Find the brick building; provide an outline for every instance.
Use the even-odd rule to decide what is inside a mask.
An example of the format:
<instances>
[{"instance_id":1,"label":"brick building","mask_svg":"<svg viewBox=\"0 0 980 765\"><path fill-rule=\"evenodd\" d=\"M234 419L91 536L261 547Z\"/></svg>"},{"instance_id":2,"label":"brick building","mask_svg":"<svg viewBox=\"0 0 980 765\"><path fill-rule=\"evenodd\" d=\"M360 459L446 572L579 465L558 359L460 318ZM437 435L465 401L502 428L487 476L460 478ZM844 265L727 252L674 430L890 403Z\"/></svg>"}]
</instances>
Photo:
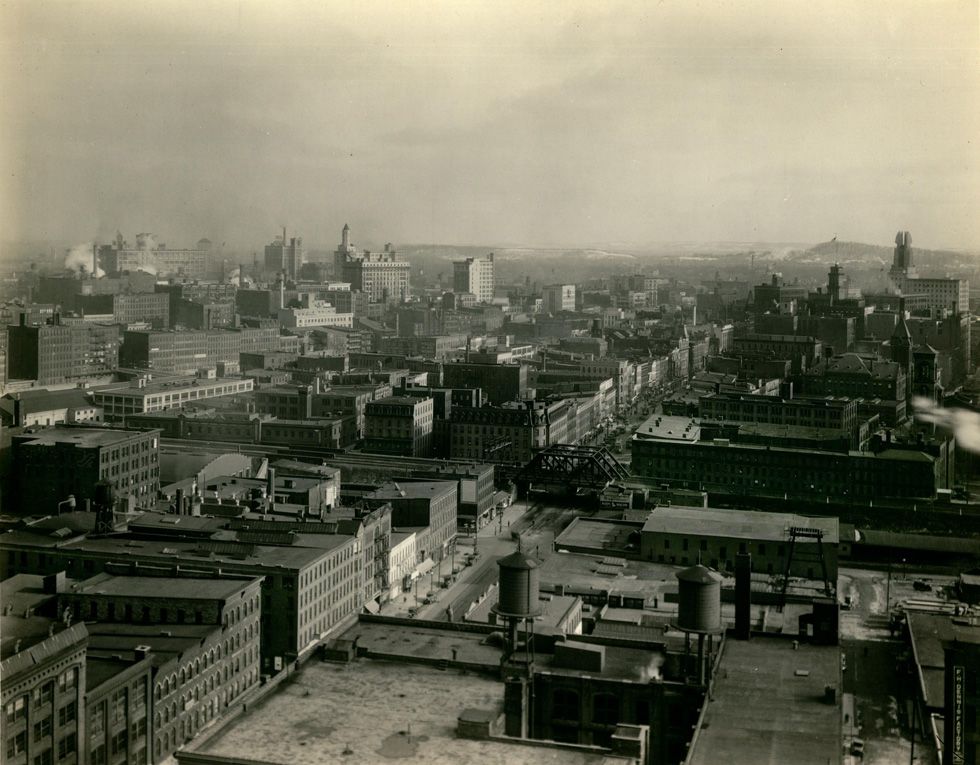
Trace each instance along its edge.
<instances>
[{"instance_id":1,"label":"brick building","mask_svg":"<svg viewBox=\"0 0 980 765\"><path fill-rule=\"evenodd\" d=\"M159 485L159 430L123 431L81 426L58 426L20 435L13 437L13 462L19 496L23 508L45 513L57 513L57 505L73 495L79 507L84 507L84 501L94 498L96 483L103 480L110 482L118 499L130 497L138 504L148 504L155 500Z\"/></svg>"},{"instance_id":2,"label":"brick building","mask_svg":"<svg viewBox=\"0 0 980 765\"><path fill-rule=\"evenodd\" d=\"M365 408L364 451L415 457L429 457L432 449L434 414L433 399L393 396L369 402Z\"/></svg>"},{"instance_id":3,"label":"brick building","mask_svg":"<svg viewBox=\"0 0 980 765\"><path fill-rule=\"evenodd\" d=\"M23 316L21 324L7 327L7 380L36 380L38 385L60 384L107 376L119 365L120 339L119 327L115 325L92 323L63 324L56 313L51 324L28 326Z\"/></svg>"},{"instance_id":4,"label":"brick building","mask_svg":"<svg viewBox=\"0 0 980 765\"><path fill-rule=\"evenodd\" d=\"M51 765L56 764L75 765L84 762L82 747L85 735L83 709L86 684L86 651L88 633L83 623L65 624L63 620L43 616L36 609L51 596L35 577L19 574L3 582L0 591L4 605L10 612L0 616L0 674L2 678L2 760L5 765Z\"/></svg>"},{"instance_id":5,"label":"brick building","mask_svg":"<svg viewBox=\"0 0 980 765\"><path fill-rule=\"evenodd\" d=\"M458 496L456 483L447 481L388 482L363 498L371 505L390 504L392 509L391 522L393 529L416 531L415 544L418 562L428 558L438 561L448 556L455 542L457 529Z\"/></svg>"}]
</instances>

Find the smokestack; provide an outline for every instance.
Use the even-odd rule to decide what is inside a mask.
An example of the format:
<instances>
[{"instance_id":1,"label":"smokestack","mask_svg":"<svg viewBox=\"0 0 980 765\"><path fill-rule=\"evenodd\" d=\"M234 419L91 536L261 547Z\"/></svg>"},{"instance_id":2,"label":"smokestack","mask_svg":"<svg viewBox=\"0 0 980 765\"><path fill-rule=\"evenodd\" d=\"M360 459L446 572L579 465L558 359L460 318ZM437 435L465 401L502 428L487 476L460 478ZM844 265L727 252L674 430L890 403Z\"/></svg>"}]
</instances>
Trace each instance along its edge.
<instances>
[{"instance_id":1,"label":"smokestack","mask_svg":"<svg viewBox=\"0 0 980 765\"><path fill-rule=\"evenodd\" d=\"M267 471L267 495L268 505L270 510L274 509L276 469L270 466Z\"/></svg>"},{"instance_id":2,"label":"smokestack","mask_svg":"<svg viewBox=\"0 0 980 765\"><path fill-rule=\"evenodd\" d=\"M98 277L98 244L93 242L92 251L92 266L91 273L93 279Z\"/></svg>"},{"instance_id":3,"label":"smokestack","mask_svg":"<svg viewBox=\"0 0 980 765\"><path fill-rule=\"evenodd\" d=\"M736 638L740 640L749 640L751 631L751 553L737 553L735 561L735 630Z\"/></svg>"},{"instance_id":4,"label":"smokestack","mask_svg":"<svg viewBox=\"0 0 980 765\"><path fill-rule=\"evenodd\" d=\"M182 489L178 488L175 493L175 507L177 515L183 515L185 511L184 500L184 493Z\"/></svg>"}]
</instances>

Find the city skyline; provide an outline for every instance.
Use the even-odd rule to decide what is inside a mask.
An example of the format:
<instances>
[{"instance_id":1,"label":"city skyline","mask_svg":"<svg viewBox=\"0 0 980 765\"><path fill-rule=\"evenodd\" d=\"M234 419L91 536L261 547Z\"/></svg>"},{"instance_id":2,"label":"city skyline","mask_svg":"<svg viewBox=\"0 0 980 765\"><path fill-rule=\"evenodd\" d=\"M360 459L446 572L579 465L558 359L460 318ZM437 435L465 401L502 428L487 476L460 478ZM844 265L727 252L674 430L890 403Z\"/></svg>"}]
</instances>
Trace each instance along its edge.
<instances>
[{"instance_id":1,"label":"city skyline","mask_svg":"<svg viewBox=\"0 0 980 765\"><path fill-rule=\"evenodd\" d=\"M814 10L799 4L700 7L617 5L450 6L431 3L410 9L367 5L209 6L169 2L145 9L104 2L20 5L3 13L3 166L8 180L1 222L4 240L109 241L117 230L158 232L175 246L190 246L201 236L251 250L267 242L283 224L313 246L331 246L343 221L373 240L446 244L521 243L530 246L583 246L599 242L735 241L888 241L898 224L911 229L926 248L980 246L973 206L980 193L976 136L980 131L980 85L976 76L978 15L975 3L826 5Z\"/></svg>"}]
</instances>

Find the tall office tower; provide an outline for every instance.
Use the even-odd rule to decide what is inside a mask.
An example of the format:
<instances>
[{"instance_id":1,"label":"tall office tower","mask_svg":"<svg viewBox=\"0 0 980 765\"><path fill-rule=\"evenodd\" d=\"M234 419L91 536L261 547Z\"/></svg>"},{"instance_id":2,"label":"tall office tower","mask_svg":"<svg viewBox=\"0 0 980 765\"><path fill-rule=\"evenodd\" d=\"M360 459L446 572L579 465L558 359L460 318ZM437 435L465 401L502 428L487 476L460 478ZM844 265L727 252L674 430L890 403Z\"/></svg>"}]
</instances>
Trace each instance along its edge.
<instances>
[{"instance_id":1,"label":"tall office tower","mask_svg":"<svg viewBox=\"0 0 980 765\"><path fill-rule=\"evenodd\" d=\"M397 252L387 243L383 252L357 251L350 239L350 228L346 223L342 231L342 240L335 253L334 279L351 284L350 290L359 290L367 294L371 302L397 303L406 300L409 294L409 262L398 259Z\"/></svg>"},{"instance_id":2,"label":"tall office tower","mask_svg":"<svg viewBox=\"0 0 980 765\"><path fill-rule=\"evenodd\" d=\"M476 296L477 303L487 303L492 302L495 287L494 264L494 254L490 253L487 257L469 258L459 261L454 261L454 283L453 288L456 293L471 293Z\"/></svg>"},{"instance_id":3,"label":"tall office tower","mask_svg":"<svg viewBox=\"0 0 980 765\"><path fill-rule=\"evenodd\" d=\"M896 246L894 250L893 263L890 270L890 275L894 278L898 276L915 279L917 275L913 262L912 240L909 231L899 231L895 238L895 242Z\"/></svg>"},{"instance_id":4,"label":"tall office tower","mask_svg":"<svg viewBox=\"0 0 980 765\"><path fill-rule=\"evenodd\" d=\"M296 279L300 269L305 259L305 252L302 238L295 237L287 239L285 227L281 239L278 239L265 247L265 269L267 273L284 273L288 279Z\"/></svg>"}]
</instances>

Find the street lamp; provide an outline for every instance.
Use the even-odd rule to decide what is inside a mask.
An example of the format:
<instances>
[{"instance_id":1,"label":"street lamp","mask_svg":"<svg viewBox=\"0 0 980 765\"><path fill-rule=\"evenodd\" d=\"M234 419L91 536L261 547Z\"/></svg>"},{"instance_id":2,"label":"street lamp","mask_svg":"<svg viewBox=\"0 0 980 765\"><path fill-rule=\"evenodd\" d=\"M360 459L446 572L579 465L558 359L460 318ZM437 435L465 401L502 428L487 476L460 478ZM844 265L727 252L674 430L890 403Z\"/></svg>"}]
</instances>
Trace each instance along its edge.
<instances>
[{"instance_id":1,"label":"street lamp","mask_svg":"<svg viewBox=\"0 0 980 765\"><path fill-rule=\"evenodd\" d=\"M57 514L60 515L62 511L61 510L62 505L66 505L67 504L69 508L69 512L74 511L76 507L76 499L73 494L69 494L66 499L58 503L57 508Z\"/></svg>"}]
</instances>

